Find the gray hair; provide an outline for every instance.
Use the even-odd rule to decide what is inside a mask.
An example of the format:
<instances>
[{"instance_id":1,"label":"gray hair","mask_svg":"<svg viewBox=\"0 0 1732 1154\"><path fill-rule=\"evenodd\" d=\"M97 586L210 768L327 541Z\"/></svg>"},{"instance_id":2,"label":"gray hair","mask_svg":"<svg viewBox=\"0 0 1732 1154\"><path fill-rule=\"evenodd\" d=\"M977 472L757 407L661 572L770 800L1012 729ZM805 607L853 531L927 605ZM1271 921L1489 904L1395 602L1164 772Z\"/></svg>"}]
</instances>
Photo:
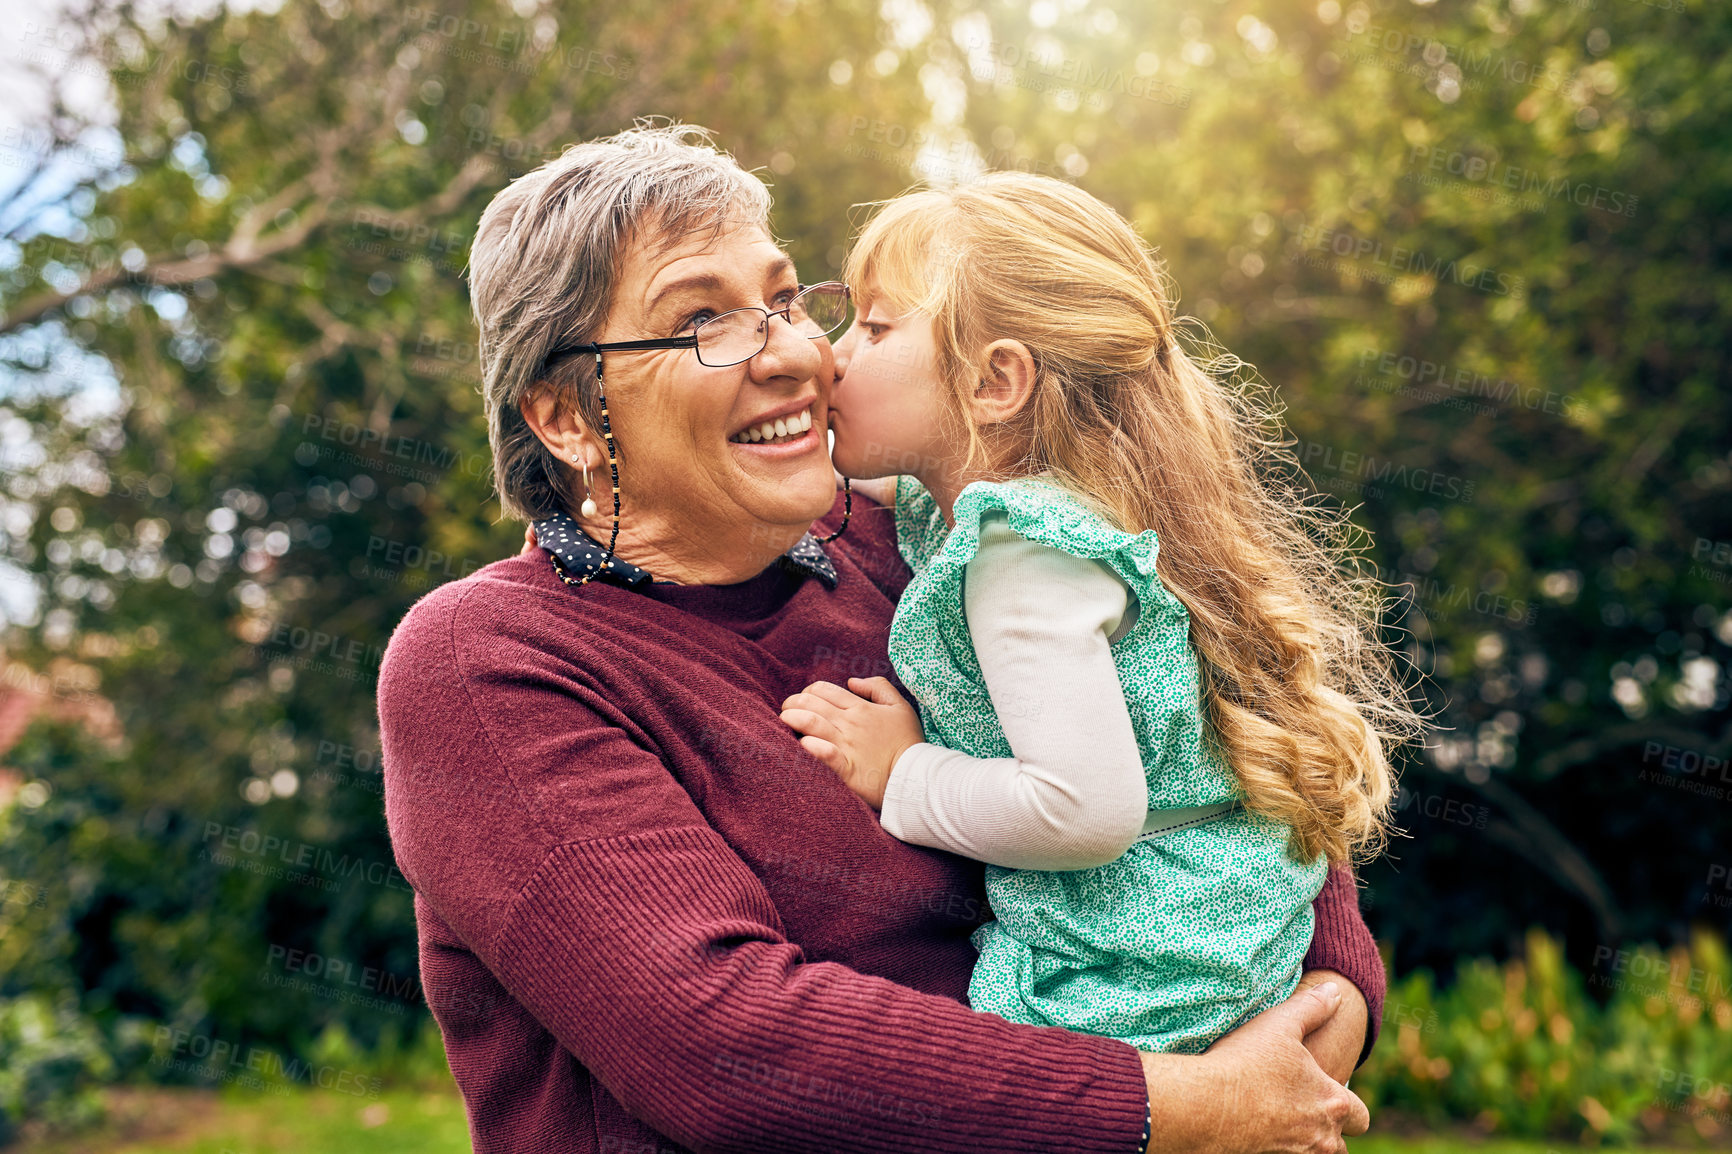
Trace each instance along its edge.
<instances>
[{"instance_id":1,"label":"gray hair","mask_svg":"<svg viewBox=\"0 0 1732 1154\"><path fill-rule=\"evenodd\" d=\"M482 213L468 261L472 308L479 330L479 358L496 488L505 516L529 521L576 508L573 475L537 438L520 413L521 400L543 380L599 435L601 427L594 357L575 355L544 371L547 352L561 346L593 342L609 312L621 260L631 241L649 239L663 246L687 239L696 230L718 233L730 224L760 224L769 233L770 196L766 186L713 144L710 131L694 125L657 125L641 119L633 129L576 145L502 189ZM605 466L597 488L608 483Z\"/></svg>"}]
</instances>

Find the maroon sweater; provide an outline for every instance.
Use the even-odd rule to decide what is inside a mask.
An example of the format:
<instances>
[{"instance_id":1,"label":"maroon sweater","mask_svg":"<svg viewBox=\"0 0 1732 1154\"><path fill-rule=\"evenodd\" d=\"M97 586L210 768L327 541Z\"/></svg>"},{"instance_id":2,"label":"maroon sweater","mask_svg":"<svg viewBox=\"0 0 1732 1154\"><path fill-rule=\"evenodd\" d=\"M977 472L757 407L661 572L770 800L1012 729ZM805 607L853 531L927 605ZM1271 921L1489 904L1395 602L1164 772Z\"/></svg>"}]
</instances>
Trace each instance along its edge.
<instances>
[{"instance_id":1,"label":"maroon sweater","mask_svg":"<svg viewBox=\"0 0 1732 1154\"><path fill-rule=\"evenodd\" d=\"M888 511L857 497L853 525L828 551L840 575L836 588L776 566L737 586L565 586L539 548L435 589L413 607L390 641L378 684L387 817L398 864L414 888L423 985L468 1112L476 1151L665 1154L680 1151L994 1151L1134 1153L1148 1102L1138 1050L1117 1040L1007 1022L963 1003L974 959L969 933L990 917L980 862L896 840L778 718L779 702L814 680L891 673L885 645L896 598L907 580ZM1338 969L1365 993L1374 1038L1385 978L1348 875L1336 871L1316 902L1317 929L1307 967Z\"/></svg>"}]
</instances>

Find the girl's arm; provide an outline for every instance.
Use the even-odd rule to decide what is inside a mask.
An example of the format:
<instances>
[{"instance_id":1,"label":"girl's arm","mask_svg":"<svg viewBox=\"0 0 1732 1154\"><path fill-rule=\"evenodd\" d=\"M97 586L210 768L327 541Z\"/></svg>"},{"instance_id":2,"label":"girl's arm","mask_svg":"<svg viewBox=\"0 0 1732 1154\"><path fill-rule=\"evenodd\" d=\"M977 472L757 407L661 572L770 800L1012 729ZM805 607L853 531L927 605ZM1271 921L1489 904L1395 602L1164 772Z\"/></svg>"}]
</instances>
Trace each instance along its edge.
<instances>
[{"instance_id":1,"label":"girl's arm","mask_svg":"<svg viewBox=\"0 0 1732 1154\"><path fill-rule=\"evenodd\" d=\"M979 548L965 575L965 606L970 634L995 711L1014 757L979 759L923 742L907 749L895 762L882 796L881 825L897 838L1012 868L1071 870L1103 865L1123 855L1141 831L1147 814L1147 789L1142 760L1109 644L1136 611L1126 585L1103 565L1019 537L1001 515L982 522Z\"/></svg>"}]
</instances>

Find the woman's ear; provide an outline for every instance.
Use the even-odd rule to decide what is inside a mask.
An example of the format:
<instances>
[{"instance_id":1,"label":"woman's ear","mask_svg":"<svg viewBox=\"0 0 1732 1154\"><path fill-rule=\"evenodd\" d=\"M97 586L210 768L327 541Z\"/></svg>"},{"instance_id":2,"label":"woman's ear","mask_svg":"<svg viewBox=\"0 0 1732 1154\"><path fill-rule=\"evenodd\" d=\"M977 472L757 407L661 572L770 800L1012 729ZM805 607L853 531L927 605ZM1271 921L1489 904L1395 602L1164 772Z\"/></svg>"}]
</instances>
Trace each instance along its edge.
<instances>
[{"instance_id":1,"label":"woman's ear","mask_svg":"<svg viewBox=\"0 0 1732 1154\"><path fill-rule=\"evenodd\" d=\"M526 392L520 402L519 409L526 423L534 434L562 464L579 468L585 463L593 470L603 465L607 459L605 449L600 439L569 406L561 404L555 390L542 381Z\"/></svg>"},{"instance_id":2,"label":"woman's ear","mask_svg":"<svg viewBox=\"0 0 1732 1154\"><path fill-rule=\"evenodd\" d=\"M1012 339L1002 339L989 344L983 354L984 372L970 400L971 413L977 425L1001 424L1013 420L1029 402L1036 378L1036 368L1032 355L1024 344Z\"/></svg>"}]
</instances>

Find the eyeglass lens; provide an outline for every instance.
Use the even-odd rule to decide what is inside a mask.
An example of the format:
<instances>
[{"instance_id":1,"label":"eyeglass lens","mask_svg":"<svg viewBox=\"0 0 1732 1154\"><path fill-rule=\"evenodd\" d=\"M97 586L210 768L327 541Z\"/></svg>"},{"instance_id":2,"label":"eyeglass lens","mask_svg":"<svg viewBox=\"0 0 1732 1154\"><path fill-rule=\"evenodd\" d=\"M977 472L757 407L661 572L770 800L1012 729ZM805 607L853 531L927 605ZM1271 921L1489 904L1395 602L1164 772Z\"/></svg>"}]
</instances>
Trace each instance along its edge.
<instances>
[{"instance_id":1,"label":"eyeglass lens","mask_svg":"<svg viewBox=\"0 0 1732 1154\"><path fill-rule=\"evenodd\" d=\"M712 367L722 367L740 363L759 353L767 343L769 318L762 309L748 308L730 311L703 323L697 328L698 354L701 362ZM848 318L849 304L846 292L840 285L820 285L801 291L790 304L787 317L795 331L814 339L825 336L842 327Z\"/></svg>"}]
</instances>

